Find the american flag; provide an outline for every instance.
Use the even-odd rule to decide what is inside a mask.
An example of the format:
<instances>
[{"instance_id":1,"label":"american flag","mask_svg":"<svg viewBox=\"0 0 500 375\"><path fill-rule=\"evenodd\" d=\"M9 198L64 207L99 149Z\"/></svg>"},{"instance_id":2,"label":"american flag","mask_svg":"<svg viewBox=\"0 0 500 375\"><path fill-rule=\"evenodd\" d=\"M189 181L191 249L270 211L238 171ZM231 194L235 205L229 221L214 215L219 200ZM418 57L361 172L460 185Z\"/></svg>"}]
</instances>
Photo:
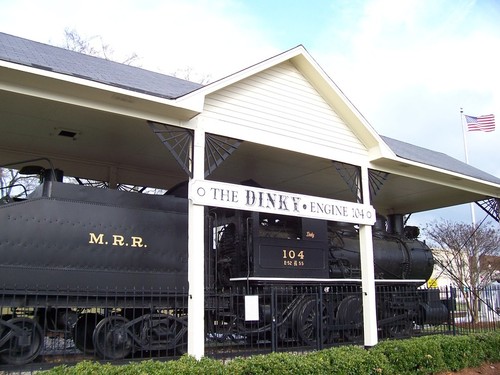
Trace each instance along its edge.
<instances>
[{"instance_id":1,"label":"american flag","mask_svg":"<svg viewBox=\"0 0 500 375\"><path fill-rule=\"evenodd\" d=\"M468 131L481 131L490 132L495 130L495 119L493 114L485 115L477 117L473 116L465 115L465 118L467 123Z\"/></svg>"}]
</instances>

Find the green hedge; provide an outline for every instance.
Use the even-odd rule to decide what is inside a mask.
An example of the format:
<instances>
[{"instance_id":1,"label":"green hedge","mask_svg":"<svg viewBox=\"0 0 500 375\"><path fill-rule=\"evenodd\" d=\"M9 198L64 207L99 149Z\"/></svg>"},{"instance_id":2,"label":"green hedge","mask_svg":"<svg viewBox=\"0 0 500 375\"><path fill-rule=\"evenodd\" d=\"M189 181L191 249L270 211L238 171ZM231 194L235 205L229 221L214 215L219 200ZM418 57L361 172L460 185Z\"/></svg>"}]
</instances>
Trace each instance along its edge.
<instances>
[{"instance_id":1,"label":"green hedge","mask_svg":"<svg viewBox=\"0 0 500 375\"><path fill-rule=\"evenodd\" d=\"M226 363L206 357L199 361L187 355L177 360L163 362L154 360L136 362L121 366L85 361L73 366L60 366L44 372L48 374L109 375L128 375L171 374L175 375L208 374L220 375L299 374L359 375L378 374L396 375L413 374L430 374L446 371L455 371L468 367L475 367L487 362L500 362L500 331L462 336L429 336L404 340L390 340L381 342L368 351L358 346L342 346L305 354L275 353L245 358L237 358Z\"/></svg>"}]
</instances>

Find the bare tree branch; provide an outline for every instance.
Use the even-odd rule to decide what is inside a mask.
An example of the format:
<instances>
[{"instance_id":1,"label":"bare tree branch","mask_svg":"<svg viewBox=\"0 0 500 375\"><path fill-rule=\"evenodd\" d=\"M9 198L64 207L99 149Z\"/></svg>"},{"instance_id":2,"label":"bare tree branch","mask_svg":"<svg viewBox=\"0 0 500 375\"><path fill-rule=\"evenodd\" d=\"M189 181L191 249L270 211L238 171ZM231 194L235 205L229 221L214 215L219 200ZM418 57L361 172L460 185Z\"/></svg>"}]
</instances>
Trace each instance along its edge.
<instances>
[{"instance_id":1,"label":"bare tree branch","mask_svg":"<svg viewBox=\"0 0 500 375\"><path fill-rule=\"evenodd\" d=\"M103 58L112 61L117 61L115 57L113 49L103 41L102 37L97 35L86 38L81 36L75 29L66 28L64 31L65 35L65 43L61 46L66 49L89 55ZM134 52L125 57L123 61L118 61L124 64L133 65L139 58L137 54Z\"/></svg>"},{"instance_id":2,"label":"bare tree branch","mask_svg":"<svg viewBox=\"0 0 500 375\"><path fill-rule=\"evenodd\" d=\"M500 270L494 261L500 254L500 232L488 224L475 226L463 223L458 223L447 221L429 223L425 229L426 237L430 240L430 244L434 249L435 257L444 274L454 281L458 289L464 296L471 295L470 299L464 300L474 321L477 321L478 316L480 292L496 278L500 276Z\"/></svg>"}]
</instances>

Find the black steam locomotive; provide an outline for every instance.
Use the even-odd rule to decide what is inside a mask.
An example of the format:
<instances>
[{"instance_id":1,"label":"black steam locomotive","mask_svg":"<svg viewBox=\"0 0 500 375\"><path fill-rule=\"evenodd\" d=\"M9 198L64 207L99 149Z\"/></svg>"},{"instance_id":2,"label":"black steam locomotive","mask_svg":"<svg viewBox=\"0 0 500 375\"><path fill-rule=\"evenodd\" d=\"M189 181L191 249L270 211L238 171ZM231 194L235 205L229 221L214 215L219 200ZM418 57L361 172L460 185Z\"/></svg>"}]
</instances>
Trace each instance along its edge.
<instances>
[{"instance_id":1,"label":"black steam locomotive","mask_svg":"<svg viewBox=\"0 0 500 375\"><path fill-rule=\"evenodd\" d=\"M140 351L181 351L186 345L187 319L187 189L184 183L161 195L142 194L62 182L62 171L34 168L41 177L41 184L24 199L3 198L0 203L0 287L3 293L0 302L0 360L13 364L21 364L34 360L43 348L46 337L62 333L73 340L78 350L109 359L119 359ZM362 336L362 313L358 230L354 225L313 219L218 208L206 208L205 282L206 298L205 318L207 339L237 338L241 342L264 342L272 336L299 345L331 344L338 341L355 340ZM433 259L430 249L417 239L416 228L404 228L401 215L386 219L379 217L373 231L375 270L378 291L386 291L377 296L377 318L380 332L392 336L408 332L415 324L440 323L446 320L448 311L433 291L417 289L432 275ZM245 320L244 297L249 294L258 295L258 322ZM277 288L284 292L278 300L273 291ZM315 298L309 291L315 288Z\"/></svg>"}]
</instances>

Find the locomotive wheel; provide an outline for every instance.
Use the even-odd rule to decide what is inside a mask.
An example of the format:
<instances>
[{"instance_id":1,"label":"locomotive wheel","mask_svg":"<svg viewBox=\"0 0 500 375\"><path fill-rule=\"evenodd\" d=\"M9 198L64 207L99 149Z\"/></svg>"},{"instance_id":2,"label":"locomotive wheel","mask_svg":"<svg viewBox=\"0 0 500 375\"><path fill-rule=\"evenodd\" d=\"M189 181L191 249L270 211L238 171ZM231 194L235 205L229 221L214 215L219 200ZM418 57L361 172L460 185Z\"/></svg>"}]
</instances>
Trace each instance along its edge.
<instances>
[{"instance_id":1,"label":"locomotive wheel","mask_svg":"<svg viewBox=\"0 0 500 375\"><path fill-rule=\"evenodd\" d=\"M6 363L14 365L20 365L28 363L34 360L39 354L43 346L43 332L39 324L34 320L27 318L14 318L7 321L7 326L4 327L2 334L0 338L0 342L7 341L2 347L2 352L0 355L0 360Z\"/></svg>"},{"instance_id":2,"label":"locomotive wheel","mask_svg":"<svg viewBox=\"0 0 500 375\"><path fill-rule=\"evenodd\" d=\"M339 329L342 336L349 341L354 341L358 339L362 336L362 326L363 322L362 309L362 303L359 297L351 295L343 299L338 306L336 323L340 326Z\"/></svg>"},{"instance_id":3,"label":"locomotive wheel","mask_svg":"<svg viewBox=\"0 0 500 375\"><path fill-rule=\"evenodd\" d=\"M166 349L172 351L176 351L180 354L184 354L187 340L187 324L186 320L171 315L163 314L152 314L143 316L140 326L139 332L140 341L142 346L141 350L162 350Z\"/></svg>"},{"instance_id":4,"label":"locomotive wheel","mask_svg":"<svg viewBox=\"0 0 500 375\"><path fill-rule=\"evenodd\" d=\"M154 335L156 336L159 331L163 331L167 340L167 349L173 353L181 355L187 353L187 322L185 319L176 317L171 315L164 315L160 321L160 323L155 330Z\"/></svg>"},{"instance_id":5,"label":"locomotive wheel","mask_svg":"<svg viewBox=\"0 0 500 375\"><path fill-rule=\"evenodd\" d=\"M408 336L410 335L412 330L413 324L413 320L409 318L409 315L403 312L399 313L394 313L392 317L400 317L400 319L392 323L387 324L384 328L385 333L389 337L396 338Z\"/></svg>"},{"instance_id":6,"label":"locomotive wheel","mask_svg":"<svg viewBox=\"0 0 500 375\"><path fill-rule=\"evenodd\" d=\"M410 322L403 322L401 323L396 325L392 325L387 328L387 331L390 337L396 338L401 337L405 337L410 335L412 327L412 323Z\"/></svg>"},{"instance_id":7,"label":"locomotive wheel","mask_svg":"<svg viewBox=\"0 0 500 375\"><path fill-rule=\"evenodd\" d=\"M303 343L309 346L316 346L319 339L324 344L328 338L327 334L328 312L325 305L322 303L318 306L316 298L308 298L303 301L300 304L294 312L295 317L294 321L297 329L298 336ZM321 315L321 333L317 315L319 311Z\"/></svg>"},{"instance_id":8,"label":"locomotive wheel","mask_svg":"<svg viewBox=\"0 0 500 375\"><path fill-rule=\"evenodd\" d=\"M93 333L97 325L104 317L103 315L95 313L86 313L79 316L73 328L73 340L77 348L81 351L86 354L95 354L95 349L93 341Z\"/></svg>"},{"instance_id":9,"label":"locomotive wheel","mask_svg":"<svg viewBox=\"0 0 500 375\"><path fill-rule=\"evenodd\" d=\"M105 318L98 323L93 334L93 342L97 355L104 359L109 359L114 360L124 358L132 352L133 346L133 341L128 331L127 325L128 321L126 318L119 316L112 316Z\"/></svg>"}]
</instances>

